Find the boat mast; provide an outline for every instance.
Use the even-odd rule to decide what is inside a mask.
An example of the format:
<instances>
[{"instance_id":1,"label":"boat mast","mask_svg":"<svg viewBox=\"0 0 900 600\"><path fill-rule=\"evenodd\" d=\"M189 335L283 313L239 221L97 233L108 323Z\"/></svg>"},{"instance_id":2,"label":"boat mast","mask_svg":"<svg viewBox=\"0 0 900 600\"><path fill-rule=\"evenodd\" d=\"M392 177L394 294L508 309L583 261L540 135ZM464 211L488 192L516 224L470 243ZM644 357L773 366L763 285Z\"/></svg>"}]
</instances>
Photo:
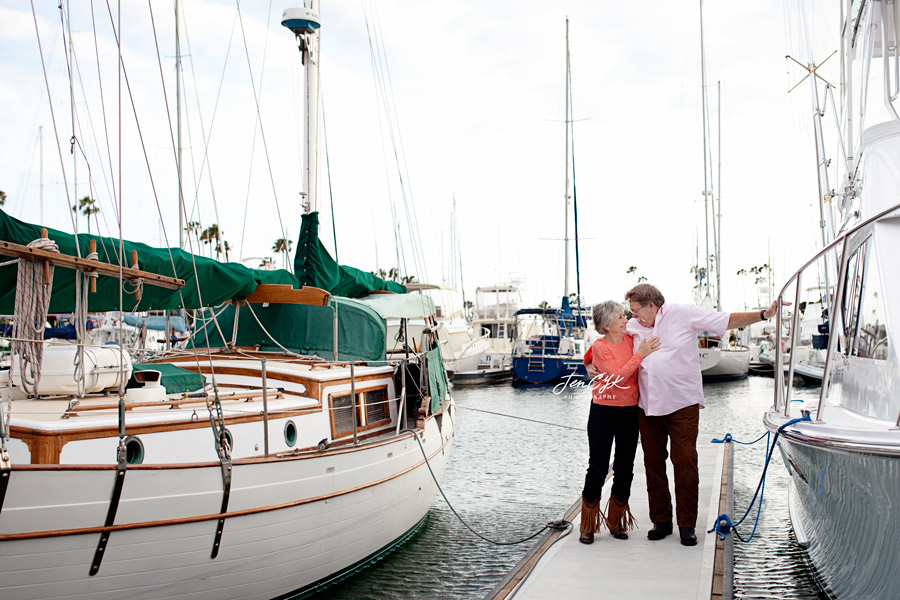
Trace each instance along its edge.
<instances>
[{"instance_id":1,"label":"boat mast","mask_svg":"<svg viewBox=\"0 0 900 600\"><path fill-rule=\"evenodd\" d=\"M705 251L706 273L706 291L707 297L711 297L710 281L711 277L709 243L709 215L710 209L709 204L710 192L708 168L707 140L708 136L707 105L707 96L705 62L705 53L703 31L702 0L700 0L700 38L701 60L701 99L703 142L703 164L704 178L703 193L705 228Z\"/></svg>"},{"instance_id":2,"label":"boat mast","mask_svg":"<svg viewBox=\"0 0 900 600\"><path fill-rule=\"evenodd\" d=\"M67 3L67 21L69 49L69 64L70 74L69 78L70 90L70 105L72 128L72 144L73 172L73 198L75 203L72 208L75 213L75 234L78 235L79 207L77 185L77 153L74 146L76 138L75 104L74 97L74 48L71 30L71 2ZM90 215L86 216L89 220Z\"/></svg>"},{"instance_id":3,"label":"boat mast","mask_svg":"<svg viewBox=\"0 0 900 600\"><path fill-rule=\"evenodd\" d=\"M721 81L717 81L717 119L718 139L717 143L718 167L716 195L717 213L716 218L717 226L716 231L717 239L715 243L716 292L716 303L715 307L717 311L721 311L721 268L720 259L722 244L721 238L722 232L721 191L721 166L722 168L721 156Z\"/></svg>"},{"instance_id":4,"label":"boat mast","mask_svg":"<svg viewBox=\"0 0 900 600\"><path fill-rule=\"evenodd\" d=\"M808 65L811 94L813 104L814 130L817 168L818 200L820 215L820 225L823 249L834 239L834 227L833 216L830 203L832 195L828 177L827 167L829 162L825 154L823 132L821 119L824 112L820 106L817 81L818 76L815 72L816 65L813 56L812 46L808 42ZM831 289L832 271L832 262L827 254L824 258L825 266L825 284L826 288L824 309L829 310L829 293ZM801 14L806 40L810 40L808 29L808 16L801 6ZM853 138L847 138L851 143ZM826 200L829 204L826 209Z\"/></svg>"},{"instance_id":5,"label":"boat mast","mask_svg":"<svg viewBox=\"0 0 900 600\"><path fill-rule=\"evenodd\" d=\"M43 167L43 125L39 126L40 150L40 158L39 162L40 166L40 222L41 224L45 223L44 218L44 190Z\"/></svg>"},{"instance_id":6,"label":"boat mast","mask_svg":"<svg viewBox=\"0 0 900 600\"><path fill-rule=\"evenodd\" d=\"M177 160L178 208L179 249L184 249L185 244L184 215L184 201L182 179L182 145L181 114L181 99L182 95L181 90L182 78L181 74L182 70L180 50L179 19L180 10L179 7L179 0L175 0L175 44L176 62L175 66L176 84L176 116Z\"/></svg>"},{"instance_id":7,"label":"boat mast","mask_svg":"<svg viewBox=\"0 0 900 600\"><path fill-rule=\"evenodd\" d=\"M281 24L291 30L296 36L302 62L305 66L306 78L306 139L305 168L306 176L301 194L303 212L306 214L317 210L317 175L318 153L317 140L319 101L318 89L319 85L318 63L319 59L319 38L318 31L320 23L315 0L310 0L310 7L284 9Z\"/></svg>"},{"instance_id":8,"label":"boat mast","mask_svg":"<svg viewBox=\"0 0 900 600\"><path fill-rule=\"evenodd\" d=\"M565 100L565 178L564 206L565 210L564 243L564 297L568 297L569 293L569 245L568 230L569 220L568 216L569 194L569 130L570 124L569 101L569 78L570 66L569 43L569 21L566 16L566 67Z\"/></svg>"}]
</instances>

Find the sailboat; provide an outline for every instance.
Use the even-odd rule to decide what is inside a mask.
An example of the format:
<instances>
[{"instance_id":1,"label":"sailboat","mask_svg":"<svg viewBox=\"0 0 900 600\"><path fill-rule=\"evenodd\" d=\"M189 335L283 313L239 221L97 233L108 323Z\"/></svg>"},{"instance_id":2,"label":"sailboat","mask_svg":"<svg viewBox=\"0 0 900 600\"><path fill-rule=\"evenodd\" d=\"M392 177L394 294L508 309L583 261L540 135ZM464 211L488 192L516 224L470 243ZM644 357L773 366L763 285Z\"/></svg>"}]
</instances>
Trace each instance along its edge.
<instances>
[{"instance_id":1,"label":"sailboat","mask_svg":"<svg viewBox=\"0 0 900 600\"><path fill-rule=\"evenodd\" d=\"M703 139L705 238L705 270L697 263L694 268L695 272L701 274L698 286L704 294L699 300L699 304L717 311L721 311L721 192L718 188L718 199L714 193L712 181L712 155L708 150L710 138L709 128L705 52L703 32L702 0L700 6L701 79ZM750 349L737 343L736 339L722 339L704 332L698 335L698 353L702 378L706 381L720 381L746 378L749 372L750 356ZM710 229L712 229L713 245L712 252L709 245ZM720 157L718 182L721 187L721 159ZM716 279L713 293L712 276L714 271ZM721 158L721 138L718 145Z\"/></svg>"},{"instance_id":2,"label":"sailboat","mask_svg":"<svg viewBox=\"0 0 900 600\"><path fill-rule=\"evenodd\" d=\"M302 596L324 588L376 560L413 535L429 510L449 457L456 414L433 331L426 331L395 360L387 360L387 320L427 319L435 313L429 300L404 293L403 287L333 261L319 240L314 185L304 180L311 208L304 214L295 266L300 279L283 270L264 271L128 241L43 229L0 212L0 252L19 261L0 267L0 312L17 314L11 370L0 371L0 593L3 600L74 597L265 598ZM85 344L48 344L33 333L47 311L75 313L81 324L86 311L122 310L122 299L137 311L180 308L199 311L198 327L190 349L166 354L151 362L135 365L120 346L92 347ZM286 9L281 22L297 36L309 81L317 81L319 18L313 8ZM315 170L314 134L306 155L308 173ZM40 294L16 293L16 277ZM314 115L318 97L312 83L308 112ZM89 255L91 240L101 249Z\"/></svg>"},{"instance_id":3,"label":"sailboat","mask_svg":"<svg viewBox=\"0 0 900 600\"><path fill-rule=\"evenodd\" d=\"M789 326L780 310L777 319L777 336L791 332L784 349L776 345L776 365L787 355L787 374L776 368L775 401L764 417L765 426L777 435L777 446L790 477L789 502L791 522L798 542L804 547L817 578L830 597L884 600L900 597L900 571L895 567L900 545L895 526L900 518L900 365L897 318L900 313L900 275L895 264L900 249L900 206L897 195L900 184L900 115L896 105L898 42L900 35L895 8L887 2L841 2L838 33L841 85L837 88L823 78L827 75L813 52L813 40L804 39L809 51L803 64L810 92L818 169L819 220L824 246L787 280L777 296L780 305L800 296L805 282L824 274L828 315L826 357L818 398L801 400L794 397L795 349L799 342L801 310L792 311ZM832 110L840 117L830 145L826 143ZM821 10L812 2L801 15L803 25L813 19L805 11ZM837 149L837 156L826 156L826 147ZM835 102L835 89L843 97Z\"/></svg>"},{"instance_id":4,"label":"sailboat","mask_svg":"<svg viewBox=\"0 0 900 600\"><path fill-rule=\"evenodd\" d=\"M564 205L565 212L564 291L560 308L525 308L515 312L516 321L512 355L513 374L515 379L527 383L544 384L566 379L587 379L587 371L581 359L589 346L588 335L589 307L581 307L580 277L578 259L577 200L574 181L574 150L570 146L570 139L573 129L571 105L571 76L569 46L569 22L567 17L566 21L565 164L565 182ZM570 197L573 203L575 229L576 269L576 306L572 308L569 293L569 207Z\"/></svg>"}]
</instances>

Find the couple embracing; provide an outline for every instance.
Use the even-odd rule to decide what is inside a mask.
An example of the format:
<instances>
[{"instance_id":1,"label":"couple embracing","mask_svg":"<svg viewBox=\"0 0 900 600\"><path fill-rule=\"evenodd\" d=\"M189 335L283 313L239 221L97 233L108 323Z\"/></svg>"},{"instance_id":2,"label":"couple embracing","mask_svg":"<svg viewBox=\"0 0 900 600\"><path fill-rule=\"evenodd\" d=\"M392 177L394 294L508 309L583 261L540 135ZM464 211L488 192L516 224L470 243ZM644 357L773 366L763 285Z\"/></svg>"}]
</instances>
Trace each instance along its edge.
<instances>
[{"instance_id":1,"label":"couple embracing","mask_svg":"<svg viewBox=\"0 0 900 600\"><path fill-rule=\"evenodd\" d=\"M682 545L691 546L698 544L695 531L698 506L699 475L696 445L703 398L696 334L704 331L723 336L728 329L743 327L770 318L776 311L775 303L764 311L744 313L715 312L691 305L667 304L661 292L650 284L640 284L625 293L633 317L625 319L623 304L611 300L593 306L594 326L601 336L586 353L585 362L592 380L592 402L588 424L590 458L583 491L580 542L590 544L604 523L616 539L626 539L635 522L628 505L633 477L633 467L639 435L644 457L650 517L653 527L647 533L649 540L661 540L673 533L673 512L665 461L671 456L674 474L676 509L675 514ZM600 508L601 491L608 472L613 441L615 445L612 488L605 516Z\"/></svg>"}]
</instances>

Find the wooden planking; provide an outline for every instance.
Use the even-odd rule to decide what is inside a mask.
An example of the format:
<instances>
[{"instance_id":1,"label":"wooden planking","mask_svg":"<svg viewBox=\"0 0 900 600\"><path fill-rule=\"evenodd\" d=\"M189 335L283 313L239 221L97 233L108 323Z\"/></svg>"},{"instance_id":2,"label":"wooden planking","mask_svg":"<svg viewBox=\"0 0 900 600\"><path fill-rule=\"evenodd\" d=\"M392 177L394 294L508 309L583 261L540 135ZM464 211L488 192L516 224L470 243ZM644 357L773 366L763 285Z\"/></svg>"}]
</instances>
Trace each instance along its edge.
<instances>
[{"instance_id":1,"label":"wooden planking","mask_svg":"<svg viewBox=\"0 0 900 600\"><path fill-rule=\"evenodd\" d=\"M317 306L327 306L330 295L327 291L309 286L303 286L300 290L286 284L259 284L253 292L245 297L249 303L266 303L297 304Z\"/></svg>"},{"instance_id":2,"label":"wooden planking","mask_svg":"<svg viewBox=\"0 0 900 600\"><path fill-rule=\"evenodd\" d=\"M733 549L734 533L729 533L724 540L717 535L712 586L710 600L731 600L733 596ZM733 514L733 474L734 444L730 442L724 442L725 446L720 483L719 505L718 506L719 514Z\"/></svg>"},{"instance_id":3,"label":"wooden planking","mask_svg":"<svg viewBox=\"0 0 900 600\"><path fill-rule=\"evenodd\" d=\"M722 465L724 461L723 448L716 444L698 444L700 479L697 528L699 544L694 547L686 548L680 544L677 533L659 541L649 541L645 535L649 525L645 475L643 471L640 447L635 464L635 475L629 503L639 525L627 541L614 540L608 532L597 534L592 545L579 544L578 537L580 519L579 502L570 509L565 518L574 524L571 534L562 537L554 544L546 544L546 538L539 542L535 560L530 556L516 567L526 571L524 575L510 574L515 581L506 580L485 597L498 600L513 594L517 600L541 600L552 597L576 600L615 596L619 600L638 600L646 598L665 598L677 600L705 600L710 597L714 568L715 539L706 533L707 523L715 518L719 507ZM609 485L604 487L604 498L609 497Z\"/></svg>"},{"instance_id":4,"label":"wooden planking","mask_svg":"<svg viewBox=\"0 0 900 600\"><path fill-rule=\"evenodd\" d=\"M178 289L184 286L184 279L169 277L132 268L121 268L115 265L94 260L66 255L55 252L25 246L5 241L0 241L0 254L33 261L44 261L49 264L90 272L95 272L102 275L118 278L121 272L122 277L129 280L141 279L147 284L170 289Z\"/></svg>"}]
</instances>

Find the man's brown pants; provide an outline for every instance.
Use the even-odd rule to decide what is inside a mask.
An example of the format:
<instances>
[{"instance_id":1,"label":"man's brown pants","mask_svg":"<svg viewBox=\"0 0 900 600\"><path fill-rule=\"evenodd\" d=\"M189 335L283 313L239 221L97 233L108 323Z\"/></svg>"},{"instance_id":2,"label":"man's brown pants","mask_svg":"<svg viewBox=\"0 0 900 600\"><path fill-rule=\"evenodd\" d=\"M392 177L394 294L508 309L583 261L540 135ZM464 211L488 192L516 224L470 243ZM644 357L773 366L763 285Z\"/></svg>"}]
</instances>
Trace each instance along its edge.
<instances>
[{"instance_id":1,"label":"man's brown pants","mask_svg":"<svg viewBox=\"0 0 900 600\"><path fill-rule=\"evenodd\" d=\"M699 405L691 405L664 416L646 416L643 409L639 409L639 425L646 475L650 517L652 523L668 523L673 521L671 498L666 470L666 461L668 457L667 442L671 440L671 457L674 473L677 527L695 528L697 519L699 478L698 457L696 447L699 423Z\"/></svg>"}]
</instances>

